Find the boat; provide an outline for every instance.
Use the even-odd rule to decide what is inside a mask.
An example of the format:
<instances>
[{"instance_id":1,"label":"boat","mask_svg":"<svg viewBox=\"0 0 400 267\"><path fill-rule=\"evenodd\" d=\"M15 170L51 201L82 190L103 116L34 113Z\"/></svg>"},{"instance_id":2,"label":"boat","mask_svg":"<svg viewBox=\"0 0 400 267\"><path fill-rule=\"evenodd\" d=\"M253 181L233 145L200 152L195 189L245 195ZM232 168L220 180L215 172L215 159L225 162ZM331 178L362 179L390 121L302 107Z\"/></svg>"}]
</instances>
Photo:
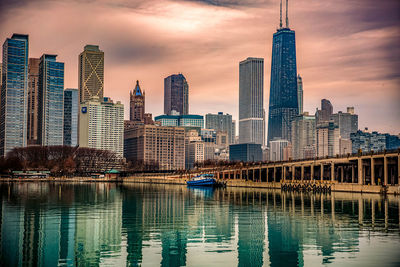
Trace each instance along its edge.
<instances>
[{"instance_id":1,"label":"boat","mask_svg":"<svg viewBox=\"0 0 400 267\"><path fill-rule=\"evenodd\" d=\"M215 178L214 179L214 174L202 174L195 177L188 181L187 180L187 185L190 186L215 186L218 184Z\"/></svg>"}]
</instances>

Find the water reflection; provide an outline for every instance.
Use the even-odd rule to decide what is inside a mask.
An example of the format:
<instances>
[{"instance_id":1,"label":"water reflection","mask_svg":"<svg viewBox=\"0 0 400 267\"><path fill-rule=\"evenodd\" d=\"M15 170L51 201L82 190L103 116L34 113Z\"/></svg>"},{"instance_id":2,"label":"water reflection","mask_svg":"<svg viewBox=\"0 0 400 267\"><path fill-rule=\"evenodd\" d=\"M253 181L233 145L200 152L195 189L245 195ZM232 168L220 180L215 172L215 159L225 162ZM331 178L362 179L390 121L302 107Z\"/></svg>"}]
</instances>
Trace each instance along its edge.
<instances>
[{"instance_id":1,"label":"water reflection","mask_svg":"<svg viewBox=\"0 0 400 267\"><path fill-rule=\"evenodd\" d=\"M378 195L366 195L342 193L319 194L284 192L273 190L235 188L221 189L187 188L183 186L135 184L118 185L109 183L82 184L64 183L4 183L0 185L1 207L0 265L5 266L90 266L95 265L128 266L214 266L294 266L330 264L334 265L379 264L387 266L400 264L398 250L400 246L399 223L400 214L398 197L391 196L384 198Z\"/></svg>"}]
</instances>

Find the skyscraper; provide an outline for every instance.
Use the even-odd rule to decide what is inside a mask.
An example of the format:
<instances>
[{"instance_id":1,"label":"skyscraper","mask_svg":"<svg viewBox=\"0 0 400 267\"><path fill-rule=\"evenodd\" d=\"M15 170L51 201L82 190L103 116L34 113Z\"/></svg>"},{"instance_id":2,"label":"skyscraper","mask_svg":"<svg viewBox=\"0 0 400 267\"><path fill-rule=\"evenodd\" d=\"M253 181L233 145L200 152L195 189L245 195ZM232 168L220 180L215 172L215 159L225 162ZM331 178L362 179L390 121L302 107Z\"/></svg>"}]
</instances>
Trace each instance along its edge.
<instances>
[{"instance_id":1,"label":"skyscraper","mask_svg":"<svg viewBox=\"0 0 400 267\"><path fill-rule=\"evenodd\" d=\"M332 121L328 122L317 124L316 129L316 139L317 157L323 157L327 156L332 157L340 154L339 140L340 135L338 126Z\"/></svg>"},{"instance_id":2,"label":"skyscraper","mask_svg":"<svg viewBox=\"0 0 400 267\"><path fill-rule=\"evenodd\" d=\"M223 112L218 112L218 114L212 114L210 113L206 114L206 129L213 129L217 131L224 131L228 134L229 144L233 144L235 135L234 132L234 128L232 119L232 115L228 114L223 115Z\"/></svg>"},{"instance_id":3,"label":"skyscraper","mask_svg":"<svg viewBox=\"0 0 400 267\"><path fill-rule=\"evenodd\" d=\"M64 145L69 146L78 146L78 114L79 110L78 89L65 89L64 92Z\"/></svg>"},{"instance_id":4,"label":"skyscraper","mask_svg":"<svg viewBox=\"0 0 400 267\"><path fill-rule=\"evenodd\" d=\"M28 114L27 137L27 141L28 145L37 144L38 138L37 139L38 115L38 102L39 80L39 68L40 58L29 58L28 63Z\"/></svg>"},{"instance_id":5,"label":"skyscraper","mask_svg":"<svg viewBox=\"0 0 400 267\"><path fill-rule=\"evenodd\" d=\"M2 75L3 79L1 91L0 134L0 155L5 155L11 150L16 147L25 147L27 144L27 115L28 81L28 58L29 36L22 34L13 34L11 38L7 38L3 45L3 70Z\"/></svg>"},{"instance_id":6,"label":"skyscraper","mask_svg":"<svg viewBox=\"0 0 400 267\"><path fill-rule=\"evenodd\" d=\"M300 116L303 112L303 83L302 78L299 74L297 77L297 86L298 104L299 114Z\"/></svg>"},{"instance_id":7,"label":"skyscraper","mask_svg":"<svg viewBox=\"0 0 400 267\"><path fill-rule=\"evenodd\" d=\"M130 95L130 120L133 121L140 122L144 122L145 106L145 95L142 91L139 85L139 81L137 81L135 88L133 92L131 90Z\"/></svg>"},{"instance_id":8,"label":"skyscraper","mask_svg":"<svg viewBox=\"0 0 400 267\"><path fill-rule=\"evenodd\" d=\"M99 49L99 46L95 45L86 45L83 52L79 56L79 103L86 101L91 99L91 97L96 96L101 100L103 99L104 91L104 52Z\"/></svg>"},{"instance_id":9,"label":"skyscraper","mask_svg":"<svg viewBox=\"0 0 400 267\"><path fill-rule=\"evenodd\" d=\"M333 113L333 107L330 101L326 99L322 99L321 102L321 110L318 110L318 108L315 115L316 117L316 123L318 124L330 121Z\"/></svg>"},{"instance_id":10,"label":"skyscraper","mask_svg":"<svg viewBox=\"0 0 400 267\"><path fill-rule=\"evenodd\" d=\"M269 109L268 134L268 141L278 138L290 140L291 135L290 131L291 127L291 122L295 116L299 113L298 108L297 75L296 55L295 32L289 28L287 6L286 7L286 26L282 27L282 3L281 5L281 15L280 26L277 31L273 36L271 71Z\"/></svg>"},{"instance_id":11,"label":"skyscraper","mask_svg":"<svg viewBox=\"0 0 400 267\"><path fill-rule=\"evenodd\" d=\"M164 79L164 114L169 115L175 115L173 111L177 112L181 115L185 115L189 114L189 110L188 93L189 87L185 77L181 74L174 74Z\"/></svg>"},{"instance_id":12,"label":"skyscraper","mask_svg":"<svg viewBox=\"0 0 400 267\"><path fill-rule=\"evenodd\" d=\"M81 106L79 118L79 146L93 148L115 152L117 156L123 157L124 133L124 106L119 101L115 103L109 98L105 96L102 102L97 97L93 97L92 99L81 103Z\"/></svg>"},{"instance_id":13,"label":"skyscraper","mask_svg":"<svg viewBox=\"0 0 400 267\"><path fill-rule=\"evenodd\" d=\"M310 153L310 149L315 147L315 133L316 129L315 124L315 116L309 115L307 111L301 115L296 116L292 122L292 127L291 132L292 136L291 138L292 142L293 156L294 159L304 159L306 155L305 156L305 151L307 151L309 157Z\"/></svg>"},{"instance_id":14,"label":"skyscraper","mask_svg":"<svg viewBox=\"0 0 400 267\"><path fill-rule=\"evenodd\" d=\"M356 133L358 130L358 115L354 113L354 107L347 107L347 112L343 112L339 111L340 112L331 115L331 120L333 120L339 127L341 139L342 138L350 140L350 136L351 133Z\"/></svg>"},{"instance_id":15,"label":"skyscraper","mask_svg":"<svg viewBox=\"0 0 400 267\"><path fill-rule=\"evenodd\" d=\"M46 146L63 145L63 131L64 127L63 123L64 111L64 63L56 61L56 55L45 54L40 58L39 71L39 81L38 104L38 144Z\"/></svg>"},{"instance_id":16,"label":"skyscraper","mask_svg":"<svg viewBox=\"0 0 400 267\"><path fill-rule=\"evenodd\" d=\"M245 60L240 62L239 67L239 143L252 143L264 145L265 143L265 114L263 106L263 101L264 93L263 87L264 81L263 77L264 65L264 58L252 58L250 57Z\"/></svg>"}]
</instances>

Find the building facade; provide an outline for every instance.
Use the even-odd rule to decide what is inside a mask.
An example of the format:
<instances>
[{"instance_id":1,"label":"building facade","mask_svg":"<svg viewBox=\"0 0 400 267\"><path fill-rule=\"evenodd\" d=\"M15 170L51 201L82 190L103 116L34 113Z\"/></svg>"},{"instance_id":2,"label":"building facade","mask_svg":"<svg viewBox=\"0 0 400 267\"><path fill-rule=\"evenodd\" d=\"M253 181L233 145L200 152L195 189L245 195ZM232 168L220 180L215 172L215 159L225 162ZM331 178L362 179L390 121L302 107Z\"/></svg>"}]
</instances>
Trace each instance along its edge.
<instances>
[{"instance_id":1,"label":"building facade","mask_svg":"<svg viewBox=\"0 0 400 267\"><path fill-rule=\"evenodd\" d=\"M27 137L27 141L28 145L33 145L37 144L38 140L37 134L38 132L38 102L39 80L39 68L40 58L29 58L28 63L28 112Z\"/></svg>"},{"instance_id":2,"label":"building facade","mask_svg":"<svg viewBox=\"0 0 400 267\"><path fill-rule=\"evenodd\" d=\"M144 123L145 117L145 96L140 87L139 82L138 80L137 82L134 90L130 92L130 119L131 121L140 122Z\"/></svg>"},{"instance_id":3,"label":"building facade","mask_svg":"<svg viewBox=\"0 0 400 267\"><path fill-rule=\"evenodd\" d=\"M99 46L95 45L86 45L83 52L79 56L78 62L79 62L78 70L79 74L79 103L89 100L93 97L98 97L99 99L103 99L104 93L104 52L99 49Z\"/></svg>"},{"instance_id":4,"label":"building facade","mask_svg":"<svg viewBox=\"0 0 400 267\"><path fill-rule=\"evenodd\" d=\"M340 136L339 128L333 121L329 122L317 124L316 129L316 139L317 157L325 157L327 156L332 157L340 154L339 140Z\"/></svg>"},{"instance_id":5,"label":"building facade","mask_svg":"<svg viewBox=\"0 0 400 267\"><path fill-rule=\"evenodd\" d=\"M174 114L173 110L181 115L185 115L189 114L189 87L186 79L183 74L175 74L170 76L169 76L164 79L164 114L168 115L172 115Z\"/></svg>"},{"instance_id":6,"label":"building facade","mask_svg":"<svg viewBox=\"0 0 400 267\"><path fill-rule=\"evenodd\" d=\"M264 145L265 143L265 113L263 104L264 92L264 58L248 58L245 60L240 62L239 67L239 143L252 143Z\"/></svg>"},{"instance_id":7,"label":"building facade","mask_svg":"<svg viewBox=\"0 0 400 267\"><path fill-rule=\"evenodd\" d=\"M79 102L78 89L66 89L64 92L64 145L69 146L78 146L78 124Z\"/></svg>"},{"instance_id":8,"label":"building facade","mask_svg":"<svg viewBox=\"0 0 400 267\"><path fill-rule=\"evenodd\" d=\"M124 156L128 161L137 162L135 161L142 162L146 164L157 164L160 170L177 170L185 168L185 130L180 127L167 127L152 125L136 125L124 132Z\"/></svg>"},{"instance_id":9,"label":"building facade","mask_svg":"<svg viewBox=\"0 0 400 267\"><path fill-rule=\"evenodd\" d=\"M161 126L176 126L190 128L196 128L199 130L203 128L204 128L204 117L200 115L162 115L154 117L154 120L161 123Z\"/></svg>"},{"instance_id":10,"label":"building facade","mask_svg":"<svg viewBox=\"0 0 400 267\"><path fill-rule=\"evenodd\" d=\"M241 144L234 144L229 146L229 160L232 161L253 162L258 162L263 160L263 156L261 146L260 144L249 143L245 144L243 143Z\"/></svg>"},{"instance_id":11,"label":"building facade","mask_svg":"<svg viewBox=\"0 0 400 267\"><path fill-rule=\"evenodd\" d=\"M228 114L223 114L223 112L218 112L218 114L213 114L209 113L205 115L206 120L205 127L208 129L213 129L217 131L223 131L227 132L229 138L228 139L229 144L233 144L235 136L234 122L232 120L232 115Z\"/></svg>"},{"instance_id":12,"label":"building facade","mask_svg":"<svg viewBox=\"0 0 400 267\"><path fill-rule=\"evenodd\" d=\"M92 99L81 103L80 107L79 124L79 146L111 151L116 153L116 155L122 157L124 152L123 148L124 142L124 106L119 101L115 103L109 98L105 97L104 101L100 101L97 97L93 97Z\"/></svg>"},{"instance_id":13,"label":"building facade","mask_svg":"<svg viewBox=\"0 0 400 267\"><path fill-rule=\"evenodd\" d=\"M315 145L315 133L316 129L315 124L315 116L310 115L307 113L303 113L303 114L295 117L292 122L291 137L292 149L293 155L293 159L304 159L305 157L304 152L304 148Z\"/></svg>"},{"instance_id":14,"label":"building facade","mask_svg":"<svg viewBox=\"0 0 400 267\"><path fill-rule=\"evenodd\" d=\"M375 131L371 132L363 131L358 130L356 133L352 133L351 132L350 137L352 144L352 152L353 154L358 153L359 149L362 152L370 152L372 151L377 152L384 151L386 148L386 135L384 134L379 133Z\"/></svg>"},{"instance_id":15,"label":"building facade","mask_svg":"<svg viewBox=\"0 0 400 267\"><path fill-rule=\"evenodd\" d=\"M297 77L297 87L298 103L298 107L299 115L303 114L303 83L302 78L299 74Z\"/></svg>"},{"instance_id":16,"label":"building facade","mask_svg":"<svg viewBox=\"0 0 400 267\"><path fill-rule=\"evenodd\" d=\"M13 34L11 38L6 39L3 45L3 56L2 79L0 113L0 156L4 156L15 147L23 147L27 146L27 122L28 114L27 110L28 98L28 55L29 39L28 35L18 34Z\"/></svg>"},{"instance_id":17,"label":"building facade","mask_svg":"<svg viewBox=\"0 0 400 267\"><path fill-rule=\"evenodd\" d=\"M288 157L289 156L289 152L287 150L285 154L285 148L289 146L290 144L291 143L287 140L281 139L276 139L269 142L270 154L269 160L272 161L282 161L286 158L284 156Z\"/></svg>"},{"instance_id":18,"label":"building facade","mask_svg":"<svg viewBox=\"0 0 400 267\"><path fill-rule=\"evenodd\" d=\"M63 145L64 140L63 138L64 126L63 122L64 116L64 63L56 61L56 55L45 54L40 58L39 71L39 81L38 104L38 144L45 146Z\"/></svg>"},{"instance_id":19,"label":"building facade","mask_svg":"<svg viewBox=\"0 0 400 267\"><path fill-rule=\"evenodd\" d=\"M295 38L295 31L291 30L286 24L286 27L280 27L273 36L271 71L269 109L268 132L268 141L271 141L277 138L286 140L290 140L291 136L291 123L294 117L299 114L298 92L297 83L296 47Z\"/></svg>"},{"instance_id":20,"label":"building facade","mask_svg":"<svg viewBox=\"0 0 400 267\"><path fill-rule=\"evenodd\" d=\"M348 107L346 113L340 111L337 113L331 115L331 120L332 120L339 126L340 134L341 138L350 140L350 134L358 131L358 115L354 113L354 108L352 107Z\"/></svg>"},{"instance_id":21,"label":"building facade","mask_svg":"<svg viewBox=\"0 0 400 267\"><path fill-rule=\"evenodd\" d=\"M333 113L333 106L330 101L326 99L322 99L321 102L321 108L319 111L318 107L315 114L316 118L316 123L319 124L329 122Z\"/></svg>"}]
</instances>

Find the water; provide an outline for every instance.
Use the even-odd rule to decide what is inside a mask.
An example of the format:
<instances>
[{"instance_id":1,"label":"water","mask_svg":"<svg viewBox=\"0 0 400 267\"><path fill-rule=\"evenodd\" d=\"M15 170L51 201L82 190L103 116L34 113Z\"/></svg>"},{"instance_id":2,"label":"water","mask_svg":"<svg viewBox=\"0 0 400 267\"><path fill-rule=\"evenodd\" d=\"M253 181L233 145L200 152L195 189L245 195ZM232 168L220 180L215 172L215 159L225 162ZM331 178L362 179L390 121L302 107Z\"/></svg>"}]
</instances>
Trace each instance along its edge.
<instances>
[{"instance_id":1,"label":"water","mask_svg":"<svg viewBox=\"0 0 400 267\"><path fill-rule=\"evenodd\" d=\"M323 194L301 193L282 193L278 190L236 188L218 189L189 189L185 186L137 184L119 185L111 183L1 183L0 187L1 197L1 207L0 266L7 266L181 266L322 266L400 266L400 250L399 197L342 193Z\"/></svg>"}]
</instances>

